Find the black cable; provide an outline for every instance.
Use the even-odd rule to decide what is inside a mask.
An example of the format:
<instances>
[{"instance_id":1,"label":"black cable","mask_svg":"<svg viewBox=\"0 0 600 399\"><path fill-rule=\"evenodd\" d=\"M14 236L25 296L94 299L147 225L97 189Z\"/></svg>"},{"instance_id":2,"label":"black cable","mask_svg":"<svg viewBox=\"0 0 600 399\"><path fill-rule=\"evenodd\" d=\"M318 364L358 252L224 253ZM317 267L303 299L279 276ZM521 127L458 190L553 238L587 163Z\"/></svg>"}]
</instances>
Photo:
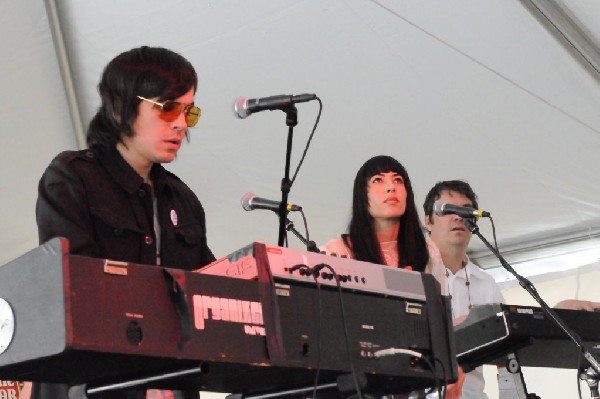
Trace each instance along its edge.
<instances>
[{"instance_id":1,"label":"black cable","mask_svg":"<svg viewBox=\"0 0 600 399\"><path fill-rule=\"evenodd\" d=\"M312 398L316 399L319 378L321 367L321 353L322 347L321 336L322 308L322 303L321 286L315 275L311 273L315 282L317 291L318 301L318 308L317 331L317 349L318 353L315 378L313 389L313 393Z\"/></svg>"},{"instance_id":2,"label":"black cable","mask_svg":"<svg viewBox=\"0 0 600 399\"><path fill-rule=\"evenodd\" d=\"M307 219L302 209L303 208L300 208L300 212L302 217L305 230L306 237L305 242L307 249L308 252L311 252L320 253L319 248L318 248L316 243L315 242L310 240L309 231L307 221Z\"/></svg>"},{"instance_id":3,"label":"black cable","mask_svg":"<svg viewBox=\"0 0 600 399\"><path fill-rule=\"evenodd\" d=\"M443 394L443 398L445 399L445 389L443 393L442 392L442 390L439 384L439 381L436 376L436 370L432 363L430 361L426 356L421 356L419 359L423 360L429 368L434 378L436 385L436 389L438 393L438 394ZM434 362L437 361L441 363L439 359L436 357L435 359L434 357ZM444 372L445 374L445 368L443 368Z\"/></svg>"},{"instance_id":4,"label":"black cable","mask_svg":"<svg viewBox=\"0 0 600 399\"><path fill-rule=\"evenodd\" d=\"M354 384L355 384L356 391L359 399L363 399L363 397L357 377L354 364L351 353L349 335L347 327L344 304L343 299L342 291L339 278L337 274L333 268L329 265L322 263L313 268L312 271L313 275L323 268L327 268L334 276L338 290L338 295L340 302L340 307L343 329L345 341L345 345L349 363Z\"/></svg>"},{"instance_id":5,"label":"black cable","mask_svg":"<svg viewBox=\"0 0 600 399\"><path fill-rule=\"evenodd\" d=\"M313 275L315 282L317 290L318 301L318 305L317 334L317 349L318 353L315 377L313 387L313 391L312 398L315 399L317 394L319 377L321 368L321 336L322 304L322 299L321 290L320 284L317 279L314 275L311 268L307 265L303 264L297 264L287 270L290 274L297 270L301 269L305 271L306 275Z\"/></svg>"},{"instance_id":6,"label":"black cable","mask_svg":"<svg viewBox=\"0 0 600 399\"><path fill-rule=\"evenodd\" d=\"M448 383L448 378L445 367L443 363L439 358L435 357L434 362L436 362L440 364L442 371L444 384L443 387L443 394L442 399L446 399ZM435 376L435 369L434 372L434 377L436 381L436 390L437 388L439 393L440 391L439 384L437 383L437 379Z\"/></svg>"},{"instance_id":7,"label":"black cable","mask_svg":"<svg viewBox=\"0 0 600 399\"><path fill-rule=\"evenodd\" d=\"M444 386L447 388L444 391L444 399L445 399L448 383L448 375L444 365L439 358L435 357L435 360L439 362L442 367L442 371L444 378ZM448 314L448 310L447 305L449 305L451 310L451 303L448 301L443 299L442 295L438 296L441 303L441 307L444 312L444 314ZM453 327L449 325L451 318L443 317L445 324L445 331L449 331ZM448 335L446 335L446 343L450 346L450 339ZM433 377L437 380L435 373ZM457 363L457 367L461 367L458 365ZM450 309L450 313L452 312ZM465 274L466 276L466 269Z\"/></svg>"},{"instance_id":8,"label":"black cable","mask_svg":"<svg viewBox=\"0 0 600 399\"><path fill-rule=\"evenodd\" d=\"M300 212L302 217L305 230L306 239L307 243L307 247L311 246L310 245L310 239L309 232L307 224L307 219L301 207Z\"/></svg>"},{"instance_id":9,"label":"black cable","mask_svg":"<svg viewBox=\"0 0 600 399\"><path fill-rule=\"evenodd\" d=\"M299 163L293 176L290 183L290 188L292 187L291 186L294 182L302 164L305 158L311 142L315 132L320 119L323 107L322 100L318 97L316 98L319 103L319 111L313 128L309 137L301 158Z\"/></svg>"},{"instance_id":10,"label":"black cable","mask_svg":"<svg viewBox=\"0 0 600 399\"><path fill-rule=\"evenodd\" d=\"M313 387L313 391L312 398L315 399L317 394L319 377L321 368L321 336L322 304L322 297L321 293L320 284L317 279L314 275L311 268L307 265L303 264L297 264L287 270L289 273L293 273L295 271L300 269L304 270L307 276L312 275L315 281L316 286L317 290L318 300L318 308L317 331L317 349L318 353L315 377Z\"/></svg>"},{"instance_id":11,"label":"black cable","mask_svg":"<svg viewBox=\"0 0 600 399\"><path fill-rule=\"evenodd\" d=\"M496 230L494 222L492 217L491 214L488 218L490 219L492 230L493 239L495 248L498 253L500 252L498 248L496 233Z\"/></svg>"},{"instance_id":12,"label":"black cable","mask_svg":"<svg viewBox=\"0 0 600 399\"><path fill-rule=\"evenodd\" d=\"M445 332L444 336L445 346L449 349L451 344L450 341L450 336L449 332L453 329L450 323L451 318L446 316L450 313L452 313L450 302L440 293L439 289L427 294L435 293L434 298L437 298L441 315L443 331ZM430 341L432 346L432 350L431 357L436 361L442 365L442 370L444 389L448 384L448 375L445 367L440 358L436 356L433 342ZM437 376L437 371L435 367L431 367L431 371L433 376L438 394L444 398L446 397L446 390L442 390L440 386L440 380ZM451 367L452 359L448 359Z\"/></svg>"},{"instance_id":13,"label":"black cable","mask_svg":"<svg viewBox=\"0 0 600 399\"><path fill-rule=\"evenodd\" d=\"M424 361L429 368L433 375L436 382L436 388L439 395L441 392L441 387L439 386L439 382L437 378L435 378L435 368L431 362L424 356L423 355L420 359ZM443 393L443 398L445 398L445 390ZM438 359L436 358L435 358L436 360Z\"/></svg>"},{"instance_id":14,"label":"black cable","mask_svg":"<svg viewBox=\"0 0 600 399\"><path fill-rule=\"evenodd\" d=\"M308 266L309 265L301 264L297 264L287 270L290 273L292 273L297 270L302 269L306 270L306 272L310 274L311 270Z\"/></svg>"},{"instance_id":15,"label":"black cable","mask_svg":"<svg viewBox=\"0 0 600 399\"><path fill-rule=\"evenodd\" d=\"M302 209L300 209L300 212L302 217L305 230L306 239L307 243L310 243L310 238L307 223L307 219Z\"/></svg>"}]
</instances>

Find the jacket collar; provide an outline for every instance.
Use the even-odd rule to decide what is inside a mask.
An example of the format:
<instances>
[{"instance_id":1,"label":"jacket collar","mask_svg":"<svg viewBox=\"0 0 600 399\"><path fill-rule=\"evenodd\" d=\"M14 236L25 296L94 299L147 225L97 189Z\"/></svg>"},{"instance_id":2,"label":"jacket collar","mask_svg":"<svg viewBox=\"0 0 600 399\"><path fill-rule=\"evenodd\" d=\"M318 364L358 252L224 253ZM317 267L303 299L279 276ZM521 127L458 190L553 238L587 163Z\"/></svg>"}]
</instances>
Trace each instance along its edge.
<instances>
[{"instance_id":1,"label":"jacket collar","mask_svg":"<svg viewBox=\"0 0 600 399\"><path fill-rule=\"evenodd\" d=\"M99 152L99 161L104 167L115 181L129 194L134 194L141 188L144 183L144 179L136 172L132 166L128 164L116 148L116 147L110 148L98 148ZM163 166L155 163L152 168L150 175L153 181L154 188L158 193L167 185L166 172Z\"/></svg>"}]
</instances>

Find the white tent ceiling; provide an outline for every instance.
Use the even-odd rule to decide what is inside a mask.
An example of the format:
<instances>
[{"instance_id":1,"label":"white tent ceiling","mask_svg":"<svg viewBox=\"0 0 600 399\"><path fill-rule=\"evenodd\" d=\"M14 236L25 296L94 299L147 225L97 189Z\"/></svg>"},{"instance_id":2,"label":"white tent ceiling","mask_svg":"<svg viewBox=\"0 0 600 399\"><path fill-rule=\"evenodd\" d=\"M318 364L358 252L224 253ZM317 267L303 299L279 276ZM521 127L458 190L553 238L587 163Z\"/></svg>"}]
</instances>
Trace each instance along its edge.
<instances>
[{"instance_id":1,"label":"white tent ceiling","mask_svg":"<svg viewBox=\"0 0 600 399\"><path fill-rule=\"evenodd\" d=\"M600 2L596 0L261 0L257 1L153 0L18 0L0 0L0 123L4 145L0 151L0 265L38 245L34 211L38 178L52 158L62 150L78 148L73 109L79 109L84 129L99 103L96 87L102 68L115 54L142 45L159 45L178 51L195 65L200 79L196 101L203 109L202 120L170 168L192 187L206 207L210 246L218 257L255 240L277 243L277 219L270 211L243 212L238 200L246 192L277 200L285 159L286 136L285 115L278 111L260 113L239 121L231 113L231 104L238 95L251 98L282 94L317 93L325 106L313 143L290 195L290 202L303 205L312 237L319 245L343 231L349 218L352 179L359 166L371 156L384 153L396 157L408 168L419 205L430 187L441 179L466 178L479 194L481 207L493 213L500 246L513 264L532 258L543 258L545 271L556 273L574 266L574 258L555 255L565 251L587 256L578 272L599 270L600 194L597 160L600 147L600 95L599 84ZM295 130L292 170L296 166L318 112L317 102L298 105L300 123ZM547 294L550 304L565 296L577 296L589 278L578 275L557 284L559 292ZM494 266L480 241L472 239L473 254L483 265ZM546 370L540 384L549 386L549 397L567 397L548 381ZM480 222L483 235L493 238L488 221ZM64 84L72 79L74 96L70 101ZM70 65L69 79L61 79L66 59ZM290 245L301 249L301 243L290 234ZM575 242L575 249L559 249L567 241ZM52 34L51 26L61 28L62 38ZM300 216L292 215L297 228L302 231ZM593 299L594 285L582 296Z\"/></svg>"},{"instance_id":2,"label":"white tent ceiling","mask_svg":"<svg viewBox=\"0 0 600 399\"><path fill-rule=\"evenodd\" d=\"M4 139L0 161L0 182L2 223L0 265L37 245L34 210L37 182L45 167L59 151L78 147L61 73L60 38L53 37L50 25L61 28L76 99L84 127L100 102L95 88L104 65L119 52L141 45L159 45L178 51L195 65L200 79L196 101L203 109L203 118L175 162L168 166L195 190L207 212L209 243L218 257L256 240L277 243L277 218L269 211L244 212L238 201L247 192L277 200L284 166L287 131L284 112L263 112L240 121L233 116L230 105L237 96L258 97L281 94L316 93L324 103L323 115L307 157L290 194L290 201L304 206L312 239L320 244L344 231L349 218L352 180L358 167L368 158L381 153L395 156L408 168L420 207L428 188L441 179L467 179L479 194L481 207L493 213L501 250L584 236L594 237L600 227L600 190L597 161L600 147L600 96L598 71L594 69L600 35L600 2L579 0L541 3L567 12L588 40L586 47L592 55L587 63L548 23L536 7L541 1L407 0L254 1L128 0L78 1L0 0L2 132ZM317 115L318 102L298 104L299 122L294 134L293 173ZM475 238L472 245L475 256L485 255L484 246ZM481 230L488 239L492 238L488 221L481 221ZM290 245L299 248L303 245L290 234ZM293 216L297 228L303 231L300 217ZM56 5L58 20L47 13Z\"/></svg>"}]
</instances>

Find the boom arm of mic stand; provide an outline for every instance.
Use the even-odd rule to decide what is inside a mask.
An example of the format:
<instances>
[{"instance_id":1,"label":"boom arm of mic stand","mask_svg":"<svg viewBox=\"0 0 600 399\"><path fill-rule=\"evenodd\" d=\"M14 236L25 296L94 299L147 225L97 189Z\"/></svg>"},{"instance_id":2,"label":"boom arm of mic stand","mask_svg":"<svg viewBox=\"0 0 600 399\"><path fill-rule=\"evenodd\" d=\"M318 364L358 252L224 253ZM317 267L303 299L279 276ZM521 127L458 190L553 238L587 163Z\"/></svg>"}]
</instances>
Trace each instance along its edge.
<instances>
[{"instance_id":1,"label":"boom arm of mic stand","mask_svg":"<svg viewBox=\"0 0 600 399\"><path fill-rule=\"evenodd\" d=\"M295 228L293 222L288 219L287 218L286 229L288 231L292 231L293 234L306 246L308 251L313 252L320 253L320 252L315 242L311 240L311 241L306 240Z\"/></svg>"},{"instance_id":2,"label":"boom arm of mic stand","mask_svg":"<svg viewBox=\"0 0 600 399\"><path fill-rule=\"evenodd\" d=\"M566 324L542 298L538 293L536 289L530 281L517 273L514 269L490 243L480 232L474 220L470 218L465 218L465 225L472 233L476 234L487 247L498 259L503 267L517 279L519 283L540 305L542 309L559 328L564 331L567 335L580 349L584 358L588 361L593 369L600 374L600 364L585 347L580 336L569 327Z\"/></svg>"}]
</instances>

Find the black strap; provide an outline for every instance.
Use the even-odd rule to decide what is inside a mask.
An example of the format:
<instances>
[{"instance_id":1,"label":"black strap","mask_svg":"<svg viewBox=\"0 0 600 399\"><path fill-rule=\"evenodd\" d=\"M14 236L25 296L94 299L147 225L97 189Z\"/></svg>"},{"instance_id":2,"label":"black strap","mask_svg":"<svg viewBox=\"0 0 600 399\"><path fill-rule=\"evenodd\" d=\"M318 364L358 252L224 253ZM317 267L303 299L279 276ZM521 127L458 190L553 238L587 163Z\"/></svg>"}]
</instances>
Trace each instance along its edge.
<instances>
[{"instance_id":1,"label":"black strap","mask_svg":"<svg viewBox=\"0 0 600 399\"><path fill-rule=\"evenodd\" d=\"M185 343L191 339L191 333L192 327L189 308L188 309L185 292L178 280L183 278L183 272L179 273L176 273L176 271L163 268L165 278L167 287L171 301L180 318L180 340L178 344L179 350L183 350ZM174 273L179 274L179 279L175 274Z\"/></svg>"},{"instance_id":2,"label":"black strap","mask_svg":"<svg viewBox=\"0 0 600 399\"><path fill-rule=\"evenodd\" d=\"M253 243L253 253L257 266L259 289L259 295L262 308L266 334L268 355L271 360L276 362L284 360L286 358L280 321L280 312L276 295L272 273L269 267L269 263L265 245L260 243Z\"/></svg>"}]
</instances>

